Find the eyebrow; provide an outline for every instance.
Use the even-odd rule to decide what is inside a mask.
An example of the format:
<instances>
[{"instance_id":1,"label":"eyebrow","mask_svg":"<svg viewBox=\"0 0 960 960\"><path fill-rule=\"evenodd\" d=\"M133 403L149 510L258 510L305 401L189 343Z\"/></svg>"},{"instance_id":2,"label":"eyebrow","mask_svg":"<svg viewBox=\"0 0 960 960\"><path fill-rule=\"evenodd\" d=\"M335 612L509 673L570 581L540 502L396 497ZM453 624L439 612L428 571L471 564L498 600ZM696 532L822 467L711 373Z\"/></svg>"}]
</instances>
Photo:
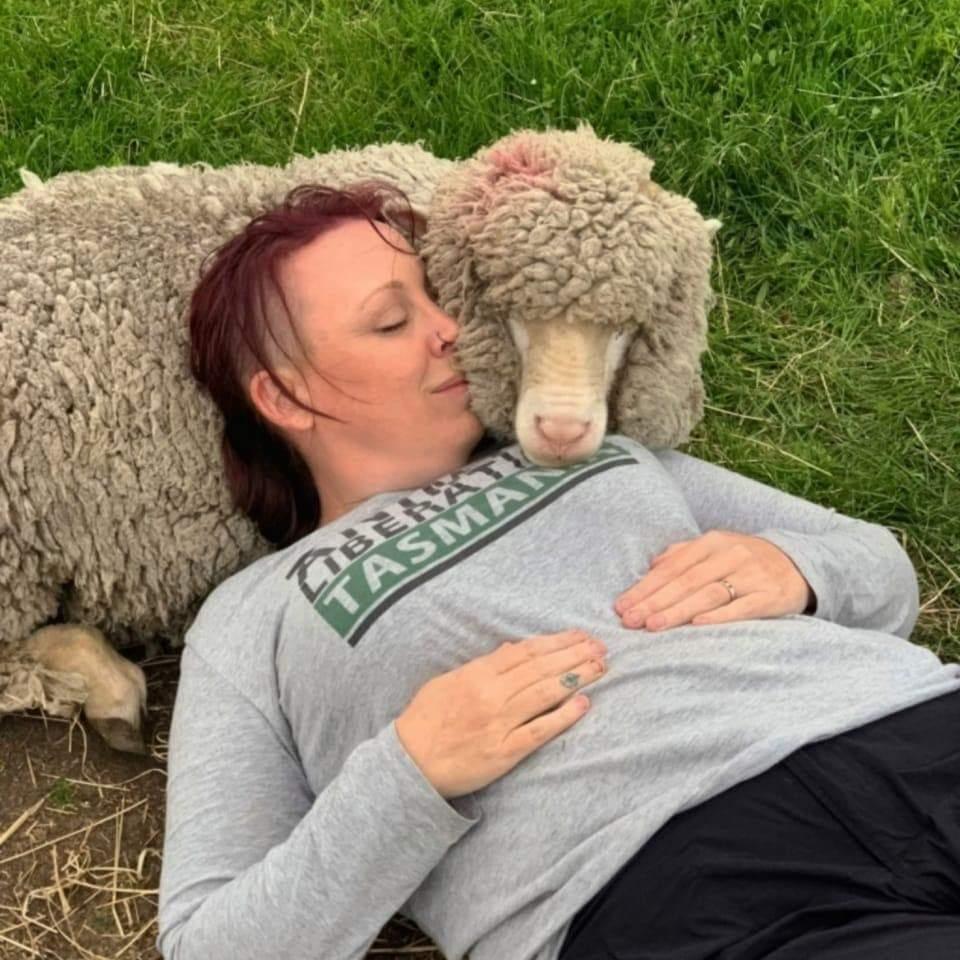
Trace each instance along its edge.
<instances>
[{"instance_id":1,"label":"eyebrow","mask_svg":"<svg viewBox=\"0 0 960 960\"><path fill-rule=\"evenodd\" d=\"M403 290L407 287L402 281L395 279L382 285L367 295L361 303L356 312L358 318L364 316L366 306L371 299L386 290Z\"/></svg>"}]
</instances>

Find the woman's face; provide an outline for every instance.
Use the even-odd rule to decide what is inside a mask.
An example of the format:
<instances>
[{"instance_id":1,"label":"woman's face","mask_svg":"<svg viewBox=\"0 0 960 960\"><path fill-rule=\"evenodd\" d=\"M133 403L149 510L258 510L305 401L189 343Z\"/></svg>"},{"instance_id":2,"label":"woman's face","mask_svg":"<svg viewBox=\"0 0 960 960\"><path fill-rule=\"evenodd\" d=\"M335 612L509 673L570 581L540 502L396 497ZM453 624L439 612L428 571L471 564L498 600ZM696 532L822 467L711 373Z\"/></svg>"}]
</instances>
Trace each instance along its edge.
<instances>
[{"instance_id":1,"label":"woman's face","mask_svg":"<svg viewBox=\"0 0 960 960\"><path fill-rule=\"evenodd\" d=\"M312 406L345 422L322 421L305 411L299 427L308 430L314 423L337 442L347 439L350 451L430 461L435 456L465 458L483 435L481 424L469 409L467 384L452 368L452 349L459 330L455 321L438 307L427 294L423 264L419 257L393 249L365 219L345 219L286 259L278 275L303 346L284 342L303 378L295 374L287 384ZM402 234L382 222L376 228L401 250L412 250ZM278 367L291 367L278 353Z\"/></svg>"}]
</instances>

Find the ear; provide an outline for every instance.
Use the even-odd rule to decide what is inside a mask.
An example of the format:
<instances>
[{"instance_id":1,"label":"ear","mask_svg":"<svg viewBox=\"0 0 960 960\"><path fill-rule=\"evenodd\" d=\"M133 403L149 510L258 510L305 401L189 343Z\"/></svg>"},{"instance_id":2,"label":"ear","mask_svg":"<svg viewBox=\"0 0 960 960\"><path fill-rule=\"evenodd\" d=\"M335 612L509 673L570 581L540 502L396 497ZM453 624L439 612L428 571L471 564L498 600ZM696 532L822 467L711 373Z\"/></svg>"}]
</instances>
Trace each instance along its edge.
<instances>
[{"instance_id":1,"label":"ear","mask_svg":"<svg viewBox=\"0 0 960 960\"><path fill-rule=\"evenodd\" d=\"M419 254L427 230L428 220L428 205L411 199L409 207L389 205L385 208L384 216L388 223L403 235L412 248Z\"/></svg>"},{"instance_id":2,"label":"ear","mask_svg":"<svg viewBox=\"0 0 960 960\"><path fill-rule=\"evenodd\" d=\"M248 389L251 402L263 418L280 428L295 431L310 429L313 423L313 415L292 401L273 380L267 370L261 369L251 377ZM276 369L277 376L282 377L287 389L300 399L300 394L294 377L288 374L287 368Z\"/></svg>"}]
</instances>

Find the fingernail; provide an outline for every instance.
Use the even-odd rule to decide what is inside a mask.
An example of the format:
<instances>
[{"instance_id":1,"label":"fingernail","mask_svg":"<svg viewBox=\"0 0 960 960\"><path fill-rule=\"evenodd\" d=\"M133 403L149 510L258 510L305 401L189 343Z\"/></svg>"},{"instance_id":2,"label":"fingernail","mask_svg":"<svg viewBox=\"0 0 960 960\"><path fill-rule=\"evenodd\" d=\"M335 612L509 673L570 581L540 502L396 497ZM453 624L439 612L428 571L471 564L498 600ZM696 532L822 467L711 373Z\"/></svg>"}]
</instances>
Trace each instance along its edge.
<instances>
[{"instance_id":1,"label":"fingernail","mask_svg":"<svg viewBox=\"0 0 960 960\"><path fill-rule=\"evenodd\" d=\"M649 629L655 630L660 629L664 625L665 621L664 617L658 616L654 616L649 620L647 625Z\"/></svg>"}]
</instances>

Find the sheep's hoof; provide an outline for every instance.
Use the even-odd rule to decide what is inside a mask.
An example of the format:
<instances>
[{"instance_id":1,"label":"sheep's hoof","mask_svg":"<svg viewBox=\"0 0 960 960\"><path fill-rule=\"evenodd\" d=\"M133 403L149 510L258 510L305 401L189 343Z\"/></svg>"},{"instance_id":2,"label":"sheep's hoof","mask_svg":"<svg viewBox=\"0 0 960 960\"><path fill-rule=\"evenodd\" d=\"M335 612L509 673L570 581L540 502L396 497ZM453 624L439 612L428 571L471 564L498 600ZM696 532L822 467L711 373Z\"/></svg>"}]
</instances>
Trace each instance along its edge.
<instances>
[{"instance_id":1,"label":"sheep's hoof","mask_svg":"<svg viewBox=\"0 0 960 960\"><path fill-rule=\"evenodd\" d=\"M143 754L147 753L141 729L137 726L133 726L125 720L117 718L103 718L95 719L88 716L87 718L91 725L112 748L122 751Z\"/></svg>"},{"instance_id":2,"label":"sheep's hoof","mask_svg":"<svg viewBox=\"0 0 960 960\"><path fill-rule=\"evenodd\" d=\"M146 681L141 667L121 657L97 628L75 624L57 624L38 629L26 642L26 651L51 671L79 674L83 679L88 690L83 710L92 727L114 748L122 751L146 753L141 728L146 709Z\"/></svg>"}]
</instances>

